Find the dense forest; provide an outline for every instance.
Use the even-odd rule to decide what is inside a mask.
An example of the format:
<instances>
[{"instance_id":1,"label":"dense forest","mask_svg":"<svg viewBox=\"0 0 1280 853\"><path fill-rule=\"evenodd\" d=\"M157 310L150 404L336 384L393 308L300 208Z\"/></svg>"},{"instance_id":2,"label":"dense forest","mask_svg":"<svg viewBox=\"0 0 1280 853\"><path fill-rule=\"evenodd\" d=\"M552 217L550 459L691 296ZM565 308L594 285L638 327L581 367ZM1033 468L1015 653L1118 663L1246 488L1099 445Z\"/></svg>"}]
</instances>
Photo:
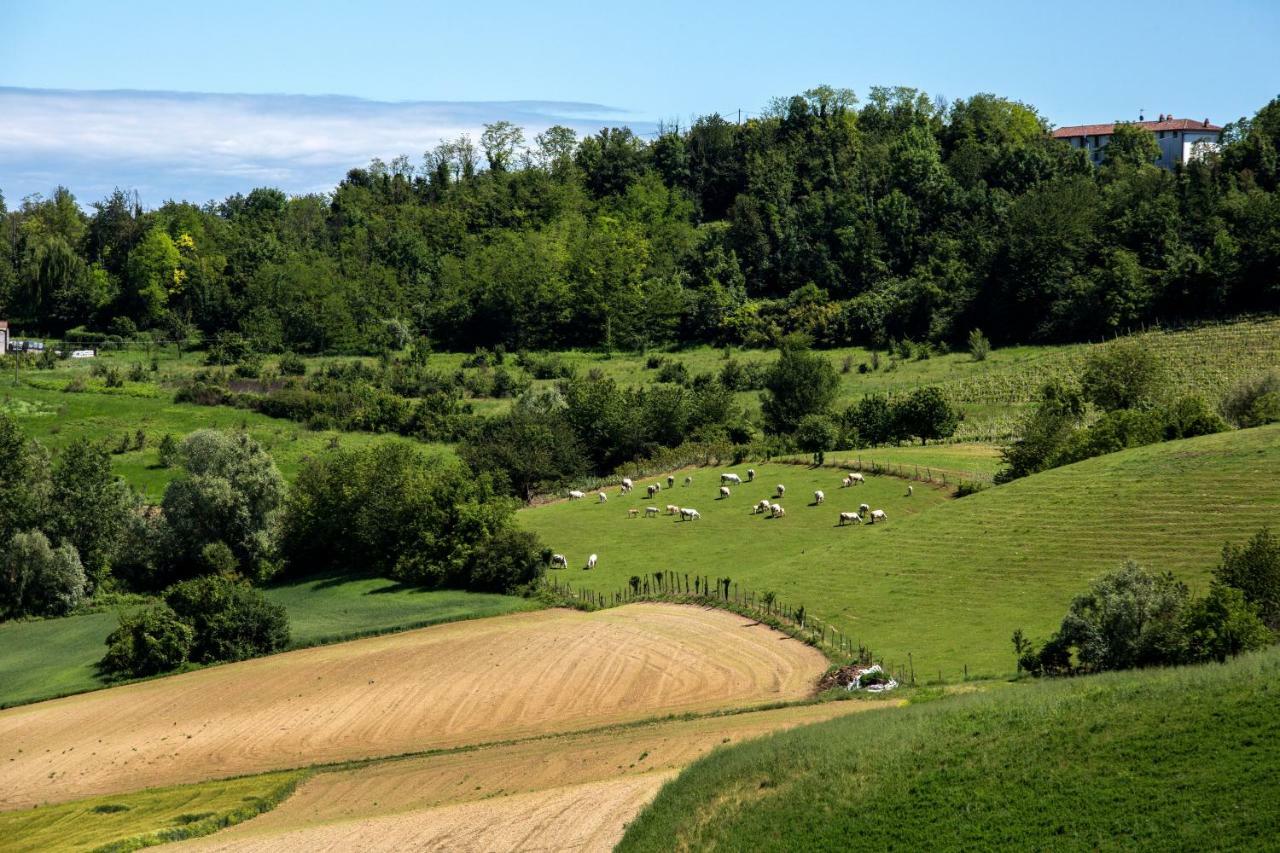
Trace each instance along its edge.
<instances>
[{"instance_id":1,"label":"dense forest","mask_svg":"<svg viewBox=\"0 0 1280 853\"><path fill-rule=\"evenodd\" d=\"M407 156L351 170L330 195L293 196L266 187L205 205L173 201L146 211L123 189L85 210L66 188L7 207L0 196L0 314L23 332L65 335L69 331L240 334L261 351L376 352L424 336L439 348L533 350L573 346L633 348L691 342L768 346L797 331L822 345L875 345L902 338L956 344L979 327L996 343L1082 339L1153 319L1189 319L1277 308L1280 297L1280 98L1227 128L1223 151L1171 172L1154 166L1155 141L1144 129L1120 128L1101 167L1047 133L1048 123L1029 106L986 94L946 103L907 88L876 88L863 103L847 90L822 87L771 103L762 116L736 124L714 114L642 139L625 128L608 128L580 140L569 128L553 127L529 140L509 122L487 126L477 143L464 136L427 151L418 165Z\"/></svg>"}]
</instances>

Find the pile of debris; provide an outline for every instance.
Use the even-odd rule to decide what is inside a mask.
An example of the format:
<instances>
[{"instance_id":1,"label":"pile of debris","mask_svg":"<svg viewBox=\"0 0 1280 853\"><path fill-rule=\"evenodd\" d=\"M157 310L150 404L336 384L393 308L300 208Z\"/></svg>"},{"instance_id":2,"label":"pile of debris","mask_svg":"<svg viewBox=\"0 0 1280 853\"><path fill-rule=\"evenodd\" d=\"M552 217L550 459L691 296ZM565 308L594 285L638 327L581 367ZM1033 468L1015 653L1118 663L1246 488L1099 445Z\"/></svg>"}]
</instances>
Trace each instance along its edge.
<instances>
[{"instance_id":1,"label":"pile of debris","mask_svg":"<svg viewBox=\"0 0 1280 853\"><path fill-rule=\"evenodd\" d=\"M835 687L839 687L851 691L885 692L894 689L898 686L898 682L887 675L878 664L851 664L840 668L823 676L819 683L819 690L824 691Z\"/></svg>"}]
</instances>

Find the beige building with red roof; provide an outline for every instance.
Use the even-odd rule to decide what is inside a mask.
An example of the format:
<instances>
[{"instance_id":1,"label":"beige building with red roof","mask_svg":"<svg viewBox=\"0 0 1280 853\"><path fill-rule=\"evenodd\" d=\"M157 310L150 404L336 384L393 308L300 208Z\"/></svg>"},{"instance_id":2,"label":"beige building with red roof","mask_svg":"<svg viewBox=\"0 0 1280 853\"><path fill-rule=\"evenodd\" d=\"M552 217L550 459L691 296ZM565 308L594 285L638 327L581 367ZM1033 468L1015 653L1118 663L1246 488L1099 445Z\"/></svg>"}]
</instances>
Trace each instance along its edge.
<instances>
[{"instance_id":1,"label":"beige building with red roof","mask_svg":"<svg viewBox=\"0 0 1280 853\"><path fill-rule=\"evenodd\" d=\"M1207 117L1201 121L1162 115L1155 121L1140 120L1130 123L1151 131L1155 137L1161 153L1155 164L1171 170L1177 164L1189 162L1198 158L1208 151L1216 151L1221 141L1222 127L1210 123ZM1074 147L1087 149L1094 165L1102 163L1104 150L1118 123L1061 127L1052 132L1053 137L1065 140Z\"/></svg>"}]
</instances>

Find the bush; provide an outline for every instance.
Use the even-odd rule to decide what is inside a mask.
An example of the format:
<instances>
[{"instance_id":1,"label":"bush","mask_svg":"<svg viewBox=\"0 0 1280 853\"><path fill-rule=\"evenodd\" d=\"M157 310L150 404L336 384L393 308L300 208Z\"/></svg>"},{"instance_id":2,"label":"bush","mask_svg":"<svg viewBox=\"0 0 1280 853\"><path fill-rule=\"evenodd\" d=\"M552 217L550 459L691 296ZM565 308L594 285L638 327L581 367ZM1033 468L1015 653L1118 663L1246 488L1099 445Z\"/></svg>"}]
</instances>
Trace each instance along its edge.
<instances>
[{"instance_id":1,"label":"bush","mask_svg":"<svg viewBox=\"0 0 1280 853\"><path fill-rule=\"evenodd\" d=\"M922 445L931 439L935 440L949 437L955 433L961 416L950 404L937 387L925 387L915 391L896 403L893 408L894 431L897 436L906 437L915 436L920 438Z\"/></svg>"},{"instance_id":2,"label":"bush","mask_svg":"<svg viewBox=\"0 0 1280 853\"><path fill-rule=\"evenodd\" d=\"M823 414L810 414L801 420L793 437L799 450L812 454L814 466L823 464L825 451L835 448L839 433L836 425L832 418Z\"/></svg>"},{"instance_id":3,"label":"bush","mask_svg":"<svg viewBox=\"0 0 1280 853\"><path fill-rule=\"evenodd\" d=\"M14 534L0 558L0 612L8 616L36 615L43 616L64 616L82 603L88 591L88 582L79 556L74 547L66 543L53 548L44 533L36 530Z\"/></svg>"},{"instance_id":4,"label":"bush","mask_svg":"<svg viewBox=\"0 0 1280 853\"><path fill-rule=\"evenodd\" d=\"M99 666L107 673L121 677L143 677L170 671L187 662L193 639L193 630L166 604L157 604L131 614L121 616L119 627L106 638L107 651Z\"/></svg>"},{"instance_id":5,"label":"bush","mask_svg":"<svg viewBox=\"0 0 1280 853\"><path fill-rule=\"evenodd\" d=\"M542 556L543 546L536 534L513 527L507 527L499 530L477 548L473 561L469 588L477 591L507 592L535 581L542 574L545 564Z\"/></svg>"},{"instance_id":6,"label":"bush","mask_svg":"<svg viewBox=\"0 0 1280 853\"><path fill-rule=\"evenodd\" d=\"M1157 402L1163 393L1166 380L1166 371L1156 355L1139 340L1122 340L1094 349L1087 358L1081 378L1081 386L1085 398L1105 411L1151 406Z\"/></svg>"},{"instance_id":7,"label":"bush","mask_svg":"<svg viewBox=\"0 0 1280 853\"><path fill-rule=\"evenodd\" d=\"M282 376L296 376L300 377L306 375L306 363L302 356L292 352L286 352L280 358L278 364L278 370Z\"/></svg>"},{"instance_id":8,"label":"bush","mask_svg":"<svg viewBox=\"0 0 1280 853\"><path fill-rule=\"evenodd\" d=\"M205 576L176 584L164 592L165 603L193 630L189 658L194 662L203 663L241 660L281 650L288 645L289 629L285 608L266 599L261 592L242 581L220 576Z\"/></svg>"},{"instance_id":9,"label":"bush","mask_svg":"<svg viewBox=\"0 0 1280 853\"><path fill-rule=\"evenodd\" d=\"M792 434L806 415L828 413L839 389L839 376L825 356L811 351L796 343L786 342L783 347L779 358L768 372L761 403L766 429L777 434Z\"/></svg>"},{"instance_id":10,"label":"bush","mask_svg":"<svg viewBox=\"0 0 1280 853\"><path fill-rule=\"evenodd\" d=\"M1257 608L1248 602L1241 590L1219 583L1213 583L1208 595L1191 603L1184 616L1183 626L1186 648L1185 662L1223 662L1229 657L1235 657L1244 652L1264 648L1273 638L1258 615Z\"/></svg>"},{"instance_id":11,"label":"bush","mask_svg":"<svg viewBox=\"0 0 1280 853\"><path fill-rule=\"evenodd\" d=\"M180 454L178 444L171 434L166 433L162 438L158 446L158 454L159 464L164 468L171 468L180 463Z\"/></svg>"},{"instance_id":12,"label":"bush","mask_svg":"<svg viewBox=\"0 0 1280 853\"><path fill-rule=\"evenodd\" d=\"M968 347L970 355L975 362L985 361L989 354L991 349L990 342L980 329L976 328L970 332L968 339Z\"/></svg>"},{"instance_id":13,"label":"bush","mask_svg":"<svg viewBox=\"0 0 1280 853\"><path fill-rule=\"evenodd\" d=\"M675 360L663 362L657 371L656 381L682 385L688 385L690 380L689 370L684 362Z\"/></svg>"},{"instance_id":14,"label":"bush","mask_svg":"<svg viewBox=\"0 0 1280 853\"><path fill-rule=\"evenodd\" d=\"M1228 544L1224 546L1221 564L1213 573L1218 582L1240 589L1247 601L1257 607L1262 619L1272 631L1280 631L1280 540L1271 534L1270 529L1264 527L1244 545Z\"/></svg>"},{"instance_id":15,"label":"bush","mask_svg":"<svg viewBox=\"0 0 1280 853\"><path fill-rule=\"evenodd\" d=\"M1256 427L1268 423L1280 421L1280 371L1273 370L1268 373L1241 382L1227 394L1221 405L1222 412L1228 421L1240 428Z\"/></svg>"}]
</instances>

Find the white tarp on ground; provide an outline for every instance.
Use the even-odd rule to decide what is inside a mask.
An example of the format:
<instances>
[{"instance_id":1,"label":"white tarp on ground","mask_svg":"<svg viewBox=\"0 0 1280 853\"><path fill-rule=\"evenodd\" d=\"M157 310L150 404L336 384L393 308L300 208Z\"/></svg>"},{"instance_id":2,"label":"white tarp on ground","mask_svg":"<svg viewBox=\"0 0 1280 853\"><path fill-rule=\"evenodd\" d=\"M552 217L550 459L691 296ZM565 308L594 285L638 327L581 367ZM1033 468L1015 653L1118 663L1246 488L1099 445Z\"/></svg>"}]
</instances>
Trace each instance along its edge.
<instances>
[{"instance_id":1,"label":"white tarp on ground","mask_svg":"<svg viewBox=\"0 0 1280 853\"><path fill-rule=\"evenodd\" d=\"M851 681L846 688L848 691L863 690L870 692L885 692L894 689L898 686L898 682L890 678L887 682L872 684L863 687L861 683L864 677L870 674L882 674L883 670L878 664L874 664L860 672L856 678Z\"/></svg>"}]
</instances>

